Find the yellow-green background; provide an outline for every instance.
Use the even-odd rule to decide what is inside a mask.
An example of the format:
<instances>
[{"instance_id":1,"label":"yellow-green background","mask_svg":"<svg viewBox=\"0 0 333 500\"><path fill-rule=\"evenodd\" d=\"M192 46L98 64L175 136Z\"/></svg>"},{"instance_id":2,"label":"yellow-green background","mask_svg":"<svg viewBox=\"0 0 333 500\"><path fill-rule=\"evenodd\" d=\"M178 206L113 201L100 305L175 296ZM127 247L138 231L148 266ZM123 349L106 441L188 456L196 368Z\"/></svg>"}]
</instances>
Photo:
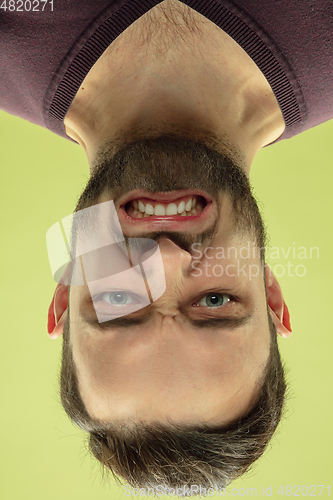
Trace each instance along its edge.
<instances>
[{"instance_id":1,"label":"yellow-green background","mask_svg":"<svg viewBox=\"0 0 333 500\"><path fill-rule=\"evenodd\" d=\"M88 454L83 432L75 428L62 410L57 393L61 346L61 340L54 341L47 338L46 327L47 312L55 287L49 268L45 239L47 228L72 211L76 200L88 178L88 165L83 152L79 146L18 118L0 112L1 220L1 431L0 500L78 499L83 500L126 499L120 486L103 484L99 467ZM273 485L273 498L282 498L276 492L280 485L329 485L333 477L332 441L333 405L332 401L333 345L332 310L332 246L333 120L293 138L261 150L253 164L251 178L269 229L271 247L320 247L320 258L309 260L279 259L270 264L304 264L307 271L304 277L281 277L280 282L291 313L293 333L290 339L280 339L281 352L289 371L290 395L286 415L269 449L258 462L251 473L234 483L231 487L257 487L257 497L262 497L262 487ZM327 498L327 488L320 497Z\"/></svg>"}]
</instances>

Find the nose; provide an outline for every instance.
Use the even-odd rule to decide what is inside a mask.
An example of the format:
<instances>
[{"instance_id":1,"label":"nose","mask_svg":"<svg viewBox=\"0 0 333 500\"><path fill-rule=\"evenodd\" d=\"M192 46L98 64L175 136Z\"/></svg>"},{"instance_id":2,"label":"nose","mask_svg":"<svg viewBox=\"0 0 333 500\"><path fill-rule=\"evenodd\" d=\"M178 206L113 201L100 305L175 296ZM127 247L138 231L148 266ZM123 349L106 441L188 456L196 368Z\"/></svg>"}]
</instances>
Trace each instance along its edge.
<instances>
[{"instance_id":1,"label":"nose","mask_svg":"<svg viewBox=\"0 0 333 500\"><path fill-rule=\"evenodd\" d=\"M150 258L143 258L143 264L146 280L146 284L149 288L151 301L155 302L155 306L159 306L159 312L164 315L177 314L177 310L179 299L182 294L184 283L184 279L190 274L192 258L190 253L182 249L167 238L163 238L158 241L159 252L155 252Z\"/></svg>"},{"instance_id":2,"label":"nose","mask_svg":"<svg viewBox=\"0 0 333 500\"><path fill-rule=\"evenodd\" d=\"M189 273L191 266L192 258L190 253L182 249L175 244L169 239L163 237L158 243L162 257L166 276L170 275L177 276L185 276Z\"/></svg>"}]
</instances>

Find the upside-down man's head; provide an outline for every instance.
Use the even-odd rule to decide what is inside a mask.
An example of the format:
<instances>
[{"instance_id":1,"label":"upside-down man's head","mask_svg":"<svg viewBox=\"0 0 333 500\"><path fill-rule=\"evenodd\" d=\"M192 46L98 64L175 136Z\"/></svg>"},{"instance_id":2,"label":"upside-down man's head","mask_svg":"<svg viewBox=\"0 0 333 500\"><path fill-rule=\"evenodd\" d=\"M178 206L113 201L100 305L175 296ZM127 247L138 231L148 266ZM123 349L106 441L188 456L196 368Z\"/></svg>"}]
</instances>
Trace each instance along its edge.
<instances>
[{"instance_id":1,"label":"upside-down man's head","mask_svg":"<svg viewBox=\"0 0 333 500\"><path fill-rule=\"evenodd\" d=\"M158 242L163 262L166 285L165 293L147 306L130 312L134 298L124 290L99 290L98 301L93 301L87 286L58 286L53 303L58 318L68 305L67 312L54 330L56 335L63 329L63 356L61 376L61 395L63 406L71 419L90 434L90 448L95 457L107 468L135 487L177 486L187 484L221 488L245 472L264 451L280 420L286 387L277 342L277 332L286 337L290 329L288 313L278 284L264 263L265 232L262 220L239 156L229 148L210 140L195 140L167 134L153 138L138 137L118 147L106 147L96 159L93 174L76 207L76 211L113 199L125 238L148 238ZM123 312L111 321L99 323L95 313L112 315L114 310Z\"/></svg>"}]
</instances>

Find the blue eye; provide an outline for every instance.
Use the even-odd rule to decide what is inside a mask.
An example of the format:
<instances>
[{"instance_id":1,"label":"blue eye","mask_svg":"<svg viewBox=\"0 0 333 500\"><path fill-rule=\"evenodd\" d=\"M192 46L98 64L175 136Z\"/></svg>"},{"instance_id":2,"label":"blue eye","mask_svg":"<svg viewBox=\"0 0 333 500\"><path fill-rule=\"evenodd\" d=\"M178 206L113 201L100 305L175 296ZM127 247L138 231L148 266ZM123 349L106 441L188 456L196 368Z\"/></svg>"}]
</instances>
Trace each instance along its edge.
<instances>
[{"instance_id":1,"label":"blue eye","mask_svg":"<svg viewBox=\"0 0 333 500\"><path fill-rule=\"evenodd\" d=\"M228 294L216 293L210 293L206 295L201 299L195 305L201 306L216 307L220 307L231 300L229 295Z\"/></svg>"},{"instance_id":2,"label":"blue eye","mask_svg":"<svg viewBox=\"0 0 333 500\"><path fill-rule=\"evenodd\" d=\"M100 296L100 300L105 301L105 302L113 305L114 306L119 306L138 303L140 302L136 300L130 294L124 291L116 291L114 292L108 292L104 293Z\"/></svg>"}]
</instances>

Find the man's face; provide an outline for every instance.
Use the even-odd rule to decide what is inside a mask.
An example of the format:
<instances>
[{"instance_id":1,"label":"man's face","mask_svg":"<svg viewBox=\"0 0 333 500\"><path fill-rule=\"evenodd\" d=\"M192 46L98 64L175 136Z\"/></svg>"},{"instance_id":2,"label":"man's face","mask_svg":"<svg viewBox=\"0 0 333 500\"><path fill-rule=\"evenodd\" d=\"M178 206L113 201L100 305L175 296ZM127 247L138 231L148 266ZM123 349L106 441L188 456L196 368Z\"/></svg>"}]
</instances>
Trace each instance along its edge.
<instances>
[{"instance_id":1,"label":"man's face","mask_svg":"<svg viewBox=\"0 0 333 500\"><path fill-rule=\"evenodd\" d=\"M161 137L153 141L130 143L108 159L104 156L80 200L78 210L95 203L114 199L122 230L126 238L149 238L158 241L163 261L166 284L166 292L150 305L128 314L132 300L130 294L103 290L100 306L105 312L120 311L123 317L106 323L98 322L88 286L70 286L70 339L78 375L80 393L89 414L95 419L107 421L158 421L163 422L227 424L244 415L250 410L259 394L263 372L269 356L270 340L263 270L258 248L265 243L260 215L250 192L247 180L241 169L218 153L199 143ZM151 205L166 206L171 198L178 207L183 200L194 199L203 204L196 215L182 216L136 217L133 200L151 200Z\"/></svg>"}]
</instances>

